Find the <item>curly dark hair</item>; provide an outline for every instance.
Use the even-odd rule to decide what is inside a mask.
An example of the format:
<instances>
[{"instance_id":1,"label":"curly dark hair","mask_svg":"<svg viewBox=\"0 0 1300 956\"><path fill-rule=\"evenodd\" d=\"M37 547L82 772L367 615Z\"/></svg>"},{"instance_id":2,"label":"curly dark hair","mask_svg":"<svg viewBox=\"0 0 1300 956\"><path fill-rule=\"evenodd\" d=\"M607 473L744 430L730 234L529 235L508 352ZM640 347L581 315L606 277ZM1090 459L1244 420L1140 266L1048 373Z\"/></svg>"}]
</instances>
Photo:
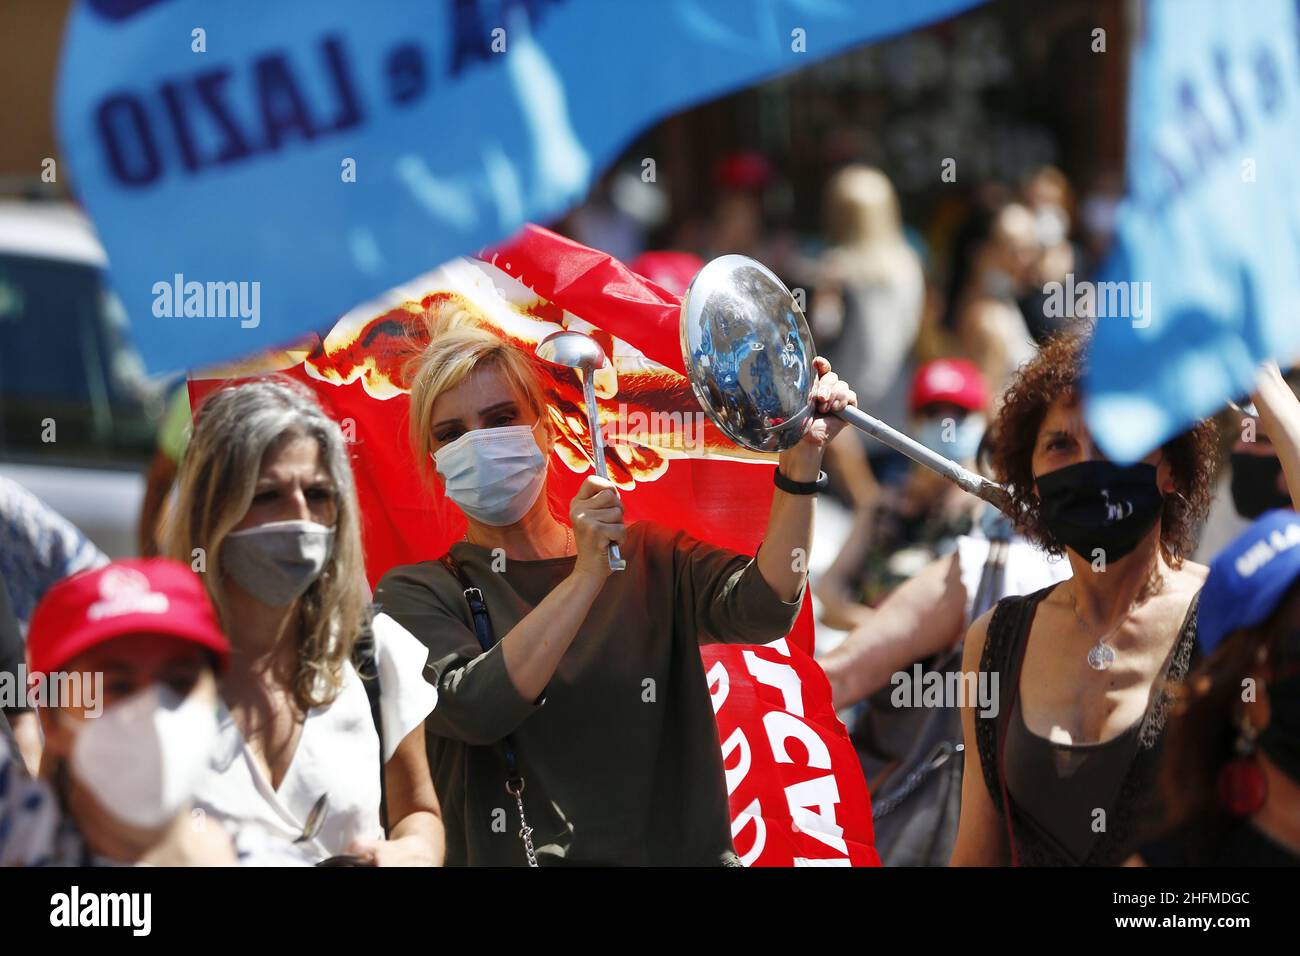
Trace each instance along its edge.
<instances>
[{"instance_id":1,"label":"curly dark hair","mask_svg":"<svg viewBox=\"0 0 1300 956\"><path fill-rule=\"evenodd\" d=\"M1035 357L1021 367L1008 387L994 425L993 472L1008 487L1017 515L1017 529L1028 539L1056 556L1064 553L1064 546L1054 539L1041 520L1031 463L1040 428L1051 403L1057 399L1078 400L1091 328L1084 325L1047 339ZM1166 495L1161 518L1160 545L1163 558L1176 568L1195 547L1198 528L1209 507L1219 456L1217 428L1211 420L1205 420L1165 443L1163 449L1171 467L1177 494Z\"/></svg>"}]
</instances>

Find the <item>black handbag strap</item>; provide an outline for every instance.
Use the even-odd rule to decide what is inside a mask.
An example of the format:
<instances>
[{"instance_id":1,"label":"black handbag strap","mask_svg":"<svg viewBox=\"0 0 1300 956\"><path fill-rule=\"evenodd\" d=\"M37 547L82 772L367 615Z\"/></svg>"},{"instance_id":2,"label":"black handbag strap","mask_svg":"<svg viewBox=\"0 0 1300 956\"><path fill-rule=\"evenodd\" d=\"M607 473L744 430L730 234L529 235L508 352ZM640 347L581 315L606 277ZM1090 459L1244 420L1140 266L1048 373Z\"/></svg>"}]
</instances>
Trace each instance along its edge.
<instances>
[{"instance_id":1,"label":"black handbag strap","mask_svg":"<svg viewBox=\"0 0 1300 956\"><path fill-rule=\"evenodd\" d=\"M476 637L484 652L490 651L496 642L489 615L481 590L472 585L465 573L453 556L449 552L439 560L462 586L464 596L471 612ZM508 736L503 739L503 746L510 782L517 783L520 779L513 741Z\"/></svg>"},{"instance_id":2,"label":"black handbag strap","mask_svg":"<svg viewBox=\"0 0 1300 956\"><path fill-rule=\"evenodd\" d=\"M880 820L897 810L935 772L945 765L954 756L959 757L954 772L961 774L960 760L964 751L959 717L954 713L939 711L934 714L919 737L925 742L934 741L918 764L913 763L920 754L916 749L908 756L913 766L897 789L886 789L872 805L873 820ZM971 620L975 620L999 600L1005 587L1006 568L1009 551L1010 534L997 527L989 540L990 545L972 603ZM938 660L936 671L945 672L961 669L963 657L963 641Z\"/></svg>"},{"instance_id":3,"label":"black handbag strap","mask_svg":"<svg viewBox=\"0 0 1300 956\"><path fill-rule=\"evenodd\" d=\"M476 637L484 652L489 652L496 642L489 615L481 590L473 585L450 551L438 560L460 584L471 613ZM527 822L522 799L525 783L519 771L514 742L508 734L501 741L507 769L506 791L516 802L521 824L519 836L524 846L528 865L533 868L539 866L532 841L532 829Z\"/></svg>"},{"instance_id":4,"label":"black handbag strap","mask_svg":"<svg viewBox=\"0 0 1300 956\"><path fill-rule=\"evenodd\" d=\"M380 612L380 606L372 604L365 613L361 633L354 647L353 662L367 694L372 720L380 743L380 821L386 835L389 831L387 812L387 797L384 734L381 707L381 688L373 626L373 617Z\"/></svg>"}]
</instances>

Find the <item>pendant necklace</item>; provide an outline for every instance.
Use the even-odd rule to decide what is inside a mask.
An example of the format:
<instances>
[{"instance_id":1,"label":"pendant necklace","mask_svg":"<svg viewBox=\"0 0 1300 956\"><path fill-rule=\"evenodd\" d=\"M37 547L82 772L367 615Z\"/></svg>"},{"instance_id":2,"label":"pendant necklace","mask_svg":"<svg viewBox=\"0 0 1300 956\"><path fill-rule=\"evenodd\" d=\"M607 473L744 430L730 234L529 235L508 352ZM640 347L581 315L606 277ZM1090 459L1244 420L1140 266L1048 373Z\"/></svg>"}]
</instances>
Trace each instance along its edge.
<instances>
[{"instance_id":1,"label":"pendant necklace","mask_svg":"<svg viewBox=\"0 0 1300 956\"><path fill-rule=\"evenodd\" d=\"M1104 671L1109 669L1113 664L1116 658L1116 651L1106 642L1127 621L1137 606L1136 602L1128 610L1122 618L1114 625L1098 636L1096 644L1087 652L1087 664L1096 671ZM1085 631L1091 629L1078 613L1077 600L1072 594L1072 611L1077 621Z\"/></svg>"},{"instance_id":2,"label":"pendant necklace","mask_svg":"<svg viewBox=\"0 0 1300 956\"><path fill-rule=\"evenodd\" d=\"M1116 659L1116 652L1113 647L1106 643L1127 621L1138 607L1147 599L1154 597L1163 591L1166 583L1164 576L1156 572L1154 577L1139 591L1138 595L1120 620L1097 638L1097 643L1088 651L1087 662L1092 669L1099 671L1109 670ZM1079 614L1077 604L1077 595L1071 594L1071 607L1076 620L1085 631L1091 630Z\"/></svg>"}]
</instances>

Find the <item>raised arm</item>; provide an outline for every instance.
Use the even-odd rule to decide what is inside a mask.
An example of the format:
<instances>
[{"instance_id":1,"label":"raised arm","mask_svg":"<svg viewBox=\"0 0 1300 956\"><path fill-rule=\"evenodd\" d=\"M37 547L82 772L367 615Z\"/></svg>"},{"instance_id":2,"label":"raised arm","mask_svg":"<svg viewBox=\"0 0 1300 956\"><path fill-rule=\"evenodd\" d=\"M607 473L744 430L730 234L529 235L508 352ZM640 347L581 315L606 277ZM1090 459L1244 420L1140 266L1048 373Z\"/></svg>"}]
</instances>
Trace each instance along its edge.
<instances>
[{"instance_id":1,"label":"raised arm","mask_svg":"<svg viewBox=\"0 0 1300 956\"><path fill-rule=\"evenodd\" d=\"M899 585L875 608L865 608L863 622L857 625L844 642L819 661L831 684L834 707L838 710L854 705L890 682L891 676L916 661L955 646L962 635L966 596L956 552L934 560L913 577Z\"/></svg>"},{"instance_id":2,"label":"raised arm","mask_svg":"<svg viewBox=\"0 0 1300 956\"><path fill-rule=\"evenodd\" d=\"M1259 413L1260 421L1278 456L1292 500L1292 507L1300 511L1300 402L1283 377L1277 363L1270 361L1261 367L1257 380L1257 391L1252 397Z\"/></svg>"},{"instance_id":3,"label":"raised arm","mask_svg":"<svg viewBox=\"0 0 1300 956\"><path fill-rule=\"evenodd\" d=\"M623 543L625 536L623 508L613 483L591 475L584 481L571 504L570 515L577 547L577 559L573 572L554 589L502 639L506 669L520 696L530 701L541 697L609 575L608 548L611 542Z\"/></svg>"},{"instance_id":4,"label":"raised arm","mask_svg":"<svg viewBox=\"0 0 1300 956\"><path fill-rule=\"evenodd\" d=\"M756 559L762 577L782 601L792 602L802 593L812 542L815 496L786 493L778 488L774 492L765 536ZM778 468L787 479L801 483L816 481L820 473L825 446L845 427L845 422L834 415L846 407L857 403L856 395L835 374L826 358L816 357L813 367L818 376L811 400L818 414L809 420L804 436L799 443L781 453Z\"/></svg>"},{"instance_id":5,"label":"raised arm","mask_svg":"<svg viewBox=\"0 0 1300 956\"><path fill-rule=\"evenodd\" d=\"M474 745L492 744L510 733L541 705L546 687L586 617L609 572L607 543L624 540L623 510L611 483L589 476L573 500L571 512L578 553L575 569L486 653L459 613L463 599L456 588L454 611L423 581L402 572L385 576L375 594L383 610L431 648L427 668L439 691L439 702L428 720L429 731Z\"/></svg>"}]
</instances>

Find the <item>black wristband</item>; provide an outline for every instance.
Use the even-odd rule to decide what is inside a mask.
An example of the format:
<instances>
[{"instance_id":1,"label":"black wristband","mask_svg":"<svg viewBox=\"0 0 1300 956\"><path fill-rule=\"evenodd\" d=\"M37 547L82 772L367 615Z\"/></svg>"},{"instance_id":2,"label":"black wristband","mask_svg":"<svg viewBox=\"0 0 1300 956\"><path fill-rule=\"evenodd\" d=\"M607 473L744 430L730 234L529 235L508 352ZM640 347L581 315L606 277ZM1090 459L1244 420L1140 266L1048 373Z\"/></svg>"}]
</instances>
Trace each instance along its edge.
<instances>
[{"instance_id":1,"label":"black wristband","mask_svg":"<svg viewBox=\"0 0 1300 956\"><path fill-rule=\"evenodd\" d=\"M825 490L829 484L829 479L824 471L819 471L819 476L815 481L807 482L796 482L783 475L778 466L774 471L774 483L778 489L793 495L813 495Z\"/></svg>"}]
</instances>

